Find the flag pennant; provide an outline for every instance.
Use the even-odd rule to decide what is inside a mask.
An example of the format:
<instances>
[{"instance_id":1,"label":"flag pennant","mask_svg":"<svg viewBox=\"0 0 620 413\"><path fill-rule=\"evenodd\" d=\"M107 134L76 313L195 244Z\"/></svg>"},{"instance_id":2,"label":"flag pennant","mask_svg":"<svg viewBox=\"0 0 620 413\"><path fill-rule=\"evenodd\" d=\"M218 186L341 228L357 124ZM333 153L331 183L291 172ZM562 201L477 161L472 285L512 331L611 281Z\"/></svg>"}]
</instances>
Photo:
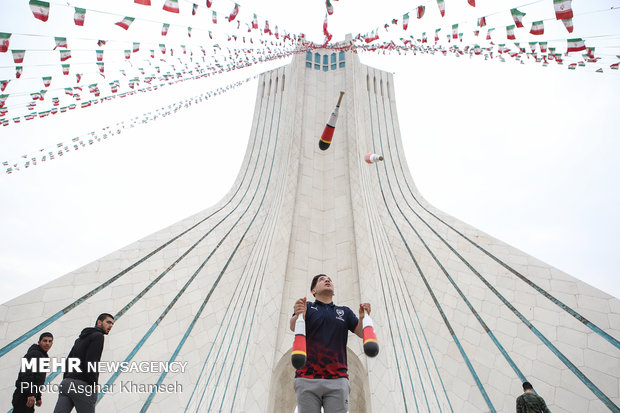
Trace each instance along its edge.
<instances>
[{"instance_id":1,"label":"flag pennant","mask_svg":"<svg viewBox=\"0 0 620 413\"><path fill-rule=\"evenodd\" d=\"M166 48L165 44L159 44L160 50L162 54L165 54L166 52Z\"/></svg>"},{"instance_id":2,"label":"flag pennant","mask_svg":"<svg viewBox=\"0 0 620 413\"><path fill-rule=\"evenodd\" d=\"M574 38L572 39L567 39L567 53L574 52L583 51L581 50L586 50L585 42L580 38Z\"/></svg>"},{"instance_id":3,"label":"flag pennant","mask_svg":"<svg viewBox=\"0 0 620 413\"><path fill-rule=\"evenodd\" d=\"M193 16L196 15L198 7L198 4L194 3L192 9L192 14Z\"/></svg>"},{"instance_id":4,"label":"flag pennant","mask_svg":"<svg viewBox=\"0 0 620 413\"><path fill-rule=\"evenodd\" d=\"M179 9L178 0L166 0L164 6L163 5L163 10L174 13L179 13Z\"/></svg>"},{"instance_id":5,"label":"flag pennant","mask_svg":"<svg viewBox=\"0 0 620 413\"><path fill-rule=\"evenodd\" d=\"M210 8L212 6L213 2L213 0L206 0L206 4L207 8Z\"/></svg>"},{"instance_id":6,"label":"flag pennant","mask_svg":"<svg viewBox=\"0 0 620 413\"><path fill-rule=\"evenodd\" d=\"M424 15L425 11L425 6L423 5L419 5L417 9L417 19L421 19Z\"/></svg>"},{"instance_id":7,"label":"flag pennant","mask_svg":"<svg viewBox=\"0 0 620 413\"><path fill-rule=\"evenodd\" d=\"M100 62L103 60L103 55L104 51L102 50L96 50L96 59L99 63Z\"/></svg>"},{"instance_id":8,"label":"flag pennant","mask_svg":"<svg viewBox=\"0 0 620 413\"><path fill-rule=\"evenodd\" d=\"M74 21L75 25L79 26L83 26L85 21L85 17L86 9L82 8L75 7L74 17Z\"/></svg>"},{"instance_id":9,"label":"flag pennant","mask_svg":"<svg viewBox=\"0 0 620 413\"><path fill-rule=\"evenodd\" d=\"M332 15L334 11L333 7L330 1L331 0L326 0L326 8L328 15Z\"/></svg>"},{"instance_id":10,"label":"flag pennant","mask_svg":"<svg viewBox=\"0 0 620 413\"><path fill-rule=\"evenodd\" d=\"M1 81L0 82L0 91L4 91L8 85L10 81L11 80L3 80Z\"/></svg>"},{"instance_id":11,"label":"flag pennant","mask_svg":"<svg viewBox=\"0 0 620 413\"><path fill-rule=\"evenodd\" d=\"M53 50L54 50L59 47L66 48L68 48L66 37L55 37L55 46Z\"/></svg>"},{"instance_id":12,"label":"flag pennant","mask_svg":"<svg viewBox=\"0 0 620 413\"><path fill-rule=\"evenodd\" d=\"M10 38L12 34L10 33L6 33L0 32L0 52L4 53L8 51Z\"/></svg>"},{"instance_id":13,"label":"flag pennant","mask_svg":"<svg viewBox=\"0 0 620 413\"><path fill-rule=\"evenodd\" d=\"M9 95L7 94L3 94L1 95L0 96L0 108L3 108L7 99Z\"/></svg>"},{"instance_id":14,"label":"flag pennant","mask_svg":"<svg viewBox=\"0 0 620 413\"><path fill-rule=\"evenodd\" d=\"M473 7L475 7L475 0L468 0L468 4Z\"/></svg>"},{"instance_id":15,"label":"flag pennant","mask_svg":"<svg viewBox=\"0 0 620 413\"><path fill-rule=\"evenodd\" d=\"M60 59L62 63L70 58L71 58L71 51L69 50L60 50Z\"/></svg>"},{"instance_id":16,"label":"flag pennant","mask_svg":"<svg viewBox=\"0 0 620 413\"><path fill-rule=\"evenodd\" d=\"M437 3L442 17L446 16L445 15L445 1L443 0L437 0Z\"/></svg>"},{"instance_id":17,"label":"flag pennant","mask_svg":"<svg viewBox=\"0 0 620 413\"><path fill-rule=\"evenodd\" d=\"M540 35L544 34L544 25L543 21L536 21L532 23L532 27L530 31L531 34L534 35Z\"/></svg>"},{"instance_id":18,"label":"flag pennant","mask_svg":"<svg viewBox=\"0 0 620 413\"><path fill-rule=\"evenodd\" d=\"M536 48L537 42L529 42L530 49L532 53L535 53L536 52Z\"/></svg>"},{"instance_id":19,"label":"flag pennant","mask_svg":"<svg viewBox=\"0 0 620 413\"><path fill-rule=\"evenodd\" d=\"M188 36L189 37L191 37L192 29L193 28L188 26L187 30Z\"/></svg>"},{"instance_id":20,"label":"flag pennant","mask_svg":"<svg viewBox=\"0 0 620 413\"><path fill-rule=\"evenodd\" d=\"M133 42L133 47L132 52L134 53L138 52L140 47L140 43L138 42Z\"/></svg>"},{"instance_id":21,"label":"flag pennant","mask_svg":"<svg viewBox=\"0 0 620 413\"><path fill-rule=\"evenodd\" d=\"M35 18L44 22L48 21L49 13L50 3L48 2L37 0L30 0L29 3L32 12Z\"/></svg>"},{"instance_id":22,"label":"flag pennant","mask_svg":"<svg viewBox=\"0 0 620 413\"><path fill-rule=\"evenodd\" d=\"M556 17L556 20L560 20L571 19L573 16L573 12L571 6L572 0L553 0Z\"/></svg>"},{"instance_id":23,"label":"flag pennant","mask_svg":"<svg viewBox=\"0 0 620 413\"><path fill-rule=\"evenodd\" d=\"M516 25L509 25L511 26L506 26L507 35L507 39L509 40L513 40L516 39L514 32L515 26Z\"/></svg>"},{"instance_id":24,"label":"flag pennant","mask_svg":"<svg viewBox=\"0 0 620 413\"><path fill-rule=\"evenodd\" d=\"M22 64L25 56L25 50L11 50L13 57L14 63L16 64Z\"/></svg>"},{"instance_id":25,"label":"flag pennant","mask_svg":"<svg viewBox=\"0 0 620 413\"><path fill-rule=\"evenodd\" d=\"M162 30L161 32L162 36L166 36L168 33L168 29L169 31L170 24L166 23L163 23Z\"/></svg>"},{"instance_id":26,"label":"flag pennant","mask_svg":"<svg viewBox=\"0 0 620 413\"><path fill-rule=\"evenodd\" d=\"M124 53L125 59L130 59L131 55L131 50L127 49L128 50L124 50Z\"/></svg>"},{"instance_id":27,"label":"flag pennant","mask_svg":"<svg viewBox=\"0 0 620 413\"><path fill-rule=\"evenodd\" d=\"M116 25L124 29L124 30L128 30L128 29L133 22L135 18L126 16L122 21L115 23L115 25Z\"/></svg>"},{"instance_id":28,"label":"flag pennant","mask_svg":"<svg viewBox=\"0 0 620 413\"><path fill-rule=\"evenodd\" d=\"M149 0L134 0L134 3L137 4L145 5L149 6L151 5L151 1Z\"/></svg>"},{"instance_id":29,"label":"flag pennant","mask_svg":"<svg viewBox=\"0 0 620 413\"><path fill-rule=\"evenodd\" d=\"M568 18L570 19L563 19L562 21L565 27L569 33L572 33L573 31L573 23L572 18Z\"/></svg>"},{"instance_id":30,"label":"flag pennant","mask_svg":"<svg viewBox=\"0 0 620 413\"><path fill-rule=\"evenodd\" d=\"M47 76L42 78L44 85L44 87L49 87L51 83L52 78L51 76Z\"/></svg>"},{"instance_id":31,"label":"flag pennant","mask_svg":"<svg viewBox=\"0 0 620 413\"><path fill-rule=\"evenodd\" d=\"M477 25L481 28L485 26L486 26L486 17L482 16L484 17L479 18L477 22Z\"/></svg>"},{"instance_id":32,"label":"flag pennant","mask_svg":"<svg viewBox=\"0 0 620 413\"><path fill-rule=\"evenodd\" d=\"M523 26L522 20L526 13L521 12L515 8L514 8L510 10L514 21L517 28L522 28Z\"/></svg>"},{"instance_id":33,"label":"flag pennant","mask_svg":"<svg viewBox=\"0 0 620 413\"><path fill-rule=\"evenodd\" d=\"M439 31L442 29L440 28L436 29L435 30L435 37L434 41L437 42L439 41Z\"/></svg>"},{"instance_id":34,"label":"flag pennant","mask_svg":"<svg viewBox=\"0 0 620 413\"><path fill-rule=\"evenodd\" d=\"M491 40L491 32L496 29L494 28L489 28L487 32L486 40Z\"/></svg>"},{"instance_id":35,"label":"flag pennant","mask_svg":"<svg viewBox=\"0 0 620 413\"><path fill-rule=\"evenodd\" d=\"M239 10L239 5L236 3L235 2L234 7L230 14L228 18L228 21L231 22L237 17Z\"/></svg>"},{"instance_id":36,"label":"flag pennant","mask_svg":"<svg viewBox=\"0 0 620 413\"><path fill-rule=\"evenodd\" d=\"M64 64L60 65L62 66L63 75L69 75L70 65L68 64Z\"/></svg>"},{"instance_id":37,"label":"flag pennant","mask_svg":"<svg viewBox=\"0 0 620 413\"><path fill-rule=\"evenodd\" d=\"M212 22L215 24L217 24L217 13L214 9L212 12Z\"/></svg>"},{"instance_id":38,"label":"flag pennant","mask_svg":"<svg viewBox=\"0 0 620 413\"><path fill-rule=\"evenodd\" d=\"M541 53L546 53L547 51L547 42L539 42L540 49Z\"/></svg>"},{"instance_id":39,"label":"flag pennant","mask_svg":"<svg viewBox=\"0 0 620 413\"><path fill-rule=\"evenodd\" d=\"M407 13L403 15L403 30L407 30L409 22L409 14Z\"/></svg>"},{"instance_id":40,"label":"flag pennant","mask_svg":"<svg viewBox=\"0 0 620 413\"><path fill-rule=\"evenodd\" d=\"M258 25L257 16L256 14L253 14L252 27L252 29L258 29Z\"/></svg>"},{"instance_id":41,"label":"flag pennant","mask_svg":"<svg viewBox=\"0 0 620 413\"><path fill-rule=\"evenodd\" d=\"M453 24L452 27L452 37L453 39L457 39L458 37L458 24Z\"/></svg>"}]
</instances>

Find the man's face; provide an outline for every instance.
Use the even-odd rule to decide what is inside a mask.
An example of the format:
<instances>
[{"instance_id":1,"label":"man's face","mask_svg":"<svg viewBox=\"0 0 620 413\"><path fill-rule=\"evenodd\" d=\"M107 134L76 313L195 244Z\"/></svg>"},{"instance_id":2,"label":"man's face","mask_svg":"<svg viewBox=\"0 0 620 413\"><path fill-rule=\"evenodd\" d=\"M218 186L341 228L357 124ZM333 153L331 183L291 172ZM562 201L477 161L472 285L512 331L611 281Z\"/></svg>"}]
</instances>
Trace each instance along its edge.
<instances>
[{"instance_id":1,"label":"man's face","mask_svg":"<svg viewBox=\"0 0 620 413\"><path fill-rule=\"evenodd\" d=\"M48 352L51 348L53 344L53 338L51 337L43 337L38 343L38 345L44 350L42 351Z\"/></svg>"},{"instance_id":2,"label":"man's face","mask_svg":"<svg viewBox=\"0 0 620 413\"><path fill-rule=\"evenodd\" d=\"M325 291L329 291L334 292L334 285L332 281L328 276L324 275L324 276L319 277L316 284L314 288L314 293L315 295L321 293Z\"/></svg>"},{"instance_id":3,"label":"man's face","mask_svg":"<svg viewBox=\"0 0 620 413\"><path fill-rule=\"evenodd\" d=\"M103 330L103 334L107 335L110 331L112 328L114 324L114 319L110 317L109 317L101 321L97 321L97 327L101 328Z\"/></svg>"}]
</instances>

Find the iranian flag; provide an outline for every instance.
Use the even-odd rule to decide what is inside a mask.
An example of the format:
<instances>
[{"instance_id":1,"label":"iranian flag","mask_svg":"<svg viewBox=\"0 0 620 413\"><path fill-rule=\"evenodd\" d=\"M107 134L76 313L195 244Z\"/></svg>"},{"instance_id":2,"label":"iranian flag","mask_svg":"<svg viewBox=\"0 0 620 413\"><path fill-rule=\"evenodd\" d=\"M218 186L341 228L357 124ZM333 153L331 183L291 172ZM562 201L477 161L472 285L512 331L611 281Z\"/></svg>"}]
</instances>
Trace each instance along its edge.
<instances>
[{"instance_id":1,"label":"iranian flag","mask_svg":"<svg viewBox=\"0 0 620 413\"><path fill-rule=\"evenodd\" d=\"M568 32L571 33L573 32L573 23L572 18L568 18L570 19L563 19L562 21Z\"/></svg>"},{"instance_id":2,"label":"iranian flag","mask_svg":"<svg viewBox=\"0 0 620 413\"><path fill-rule=\"evenodd\" d=\"M137 4L145 5L149 6L151 5L151 1L149 0L134 0L134 3Z\"/></svg>"},{"instance_id":3,"label":"iranian flag","mask_svg":"<svg viewBox=\"0 0 620 413\"><path fill-rule=\"evenodd\" d=\"M75 25L79 26L83 26L85 21L85 17L86 9L82 8L75 7L74 17L74 21Z\"/></svg>"},{"instance_id":4,"label":"iranian flag","mask_svg":"<svg viewBox=\"0 0 620 413\"><path fill-rule=\"evenodd\" d=\"M253 14L252 27L252 29L258 29L258 25L257 16L256 14Z\"/></svg>"},{"instance_id":5,"label":"iranian flag","mask_svg":"<svg viewBox=\"0 0 620 413\"><path fill-rule=\"evenodd\" d=\"M4 33L0 32L0 52L4 53L8 51L9 46L9 42L11 35L11 33Z\"/></svg>"},{"instance_id":6,"label":"iranian flag","mask_svg":"<svg viewBox=\"0 0 620 413\"><path fill-rule=\"evenodd\" d=\"M521 12L515 8L514 8L510 10L514 21L517 28L522 28L523 26L522 20L526 13Z\"/></svg>"},{"instance_id":7,"label":"iranian flag","mask_svg":"<svg viewBox=\"0 0 620 413\"><path fill-rule=\"evenodd\" d=\"M179 13L179 11L178 0L166 0L164 6L163 5L163 10L174 13Z\"/></svg>"},{"instance_id":8,"label":"iranian flag","mask_svg":"<svg viewBox=\"0 0 620 413\"><path fill-rule=\"evenodd\" d=\"M427 43L427 37L426 32L423 32L422 35L422 43Z\"/></svg>"},{"instance_id":9,"label":"iranian flag","mask_svg":"<svg viewBox=\"0 0 620 413\"><path fill-rule=\"evenodd\" d=\"M571 63L573 64L569 64L568 69L571 70L575 70L577 66L577 63Z\"/></svg>"},{"instance_id":10,"label":"iranian flag","mask_svg":"<svg viewBox=\"0 0 620 413\"><path fill-rule=\"evenodd\" d=\"M603 69L601 68L598 69L594 72L599 73L603 73Z\"/></svg>"},{"instance_id":11,"label":"iranian flag","mask_svg":"<svg viewBox=\"0 0 620 413\"><path fill-rule=\"evenodd\" d=\"M69 87L68 87L63 90L65 90L65 94L71 96L73 96L73 88Z\"/></svg>"},{"instance_id":12,"label":"iranian flag","mask_svg":"<svg viewBox=\"0 0 620 413\"><path fill-rule=\"evenodd\" d=\"M55 37L55 46L53 50L54 50L59 47L67 48L68 46L67 41L65 37Z\"/></svg>"},{"instance_id":13,"label":"iranian flag","mask_svg":"<svg viewBox=\"0 0 620 413\"><path fill-rule=\"evenodd\" d=\"M122 21L115 23L115 25L116 25L124 29L124 30L128 30L128 29L133 22L135 18L126 16Z\"/></svg>"},{"instance_id":14,"label":"iranian flag","mask_svg":"<svg viewBox=\"0 0 620 413\"><path fill-rule=\"evenodd\" d=\"M571 6L572 0L554 0L554 7L556 16L556 20L560 20L571 19L573 16L573 12Z\"/></svg>"},{"instance_id":15,"label":"iranian flag","mask_svg":"<svg viewBox=\"0 0 620 413\"><path fill-rule=\"evenodd\" d=\"M160 50L162 54L165 54L166 52L166 48L165 44L159 44Z\"/></svg>"},{"instance_id":16,"label":"iranian flag","mask_svg":"<svg viewBox=\"0 0 620 413\"><path fill-rule=\"evenodd\" d=\"M409 14L407 13L403 15L403 30L407 30L409 22Z\"/></svg>"},{"instance_id":17,"label":"iranian flag","mask_svg":"<svg viewBox=\"0 0 620 413\"><path fill-rule=\"evenodd\" d=\"M170 24L166 23L163 23L162 30L161 32L162 36L166 36L168 32Z\"/></svg>"},{"instance_id":18,"label":"iranian flag","mask_svg":"<svg viewBox=\"0 0 620 413\"><path fill-rule=\"evenodd\" d=\"M452 27L452 37L453 39L457 39L458 37L458 24L453 24Z\"/></svg>"},{"instance_id":19,"label":"iranian flag","mask_svg":"<svg viewBox=\"0 0 620 413\"><path fill-rule=\"evenodd\" d=\"M212 12L212 22L215 24L217 24L217 14L215 10L213 11Z\"/></svg>"},{"instance_id":20,"label":"iranian flag","mask_svg":"<svg viewBox=\"0 0 620 413\"><path fill-rule=\"evenodd\" d=\"M206 4L207 8L210 8L212 6L213 2L212 0L206 0Z\"/></svg>"},{"instance_id":21,"label":"iranian flag","mask_svg":"<svg viewBox=\"0 0 620 413\"><path fill-rule=\"evenodd\" d=\"M610 68L613 70L618 70L620 63L620 62L618 63L617 63L610 65Z\"/></svg>"},{"instance_id":22,"label":"iranian flag","mask_svg":"<svg viewBox=\"0 0 620 413\"><path fill-rule=\"evenodd\" d=\"M3 80L1 81L0 82L0 91L4 91L8 85L10 81L11 80Z\"/></svg>"},{"instance_id":23,"label":"iranian flag","mask_svg":"<svg viewBox=\"0 0 620 413\"><path fill-rule=\"evenodd\" d=\"M133 53L134 53L138 52L140 47L140 43L138 42L133 42L133 51L132 49Z\"/></svg>"},{"instance_id":24,"label":"iranian flag","mask_svg":"<svg viewBox=\"0 0 620 413\"><path fill-rule=\"evenodd\" d=\"M443 0L437 0L438 6L442 17L446 16L445 15L445 1Z\"/></svg>"},{"instance_id":25,"label":"iranian flag","mask_svg":"<svg viewBox=\"0 0 620 413\"><path fill-rule=\"evenodd\" d=\"M13 57L13 58L15 64L19 64L23 63L24 58L25 54L25 50L11 50Z\"/></svg>"},{"instance_id":26,"label":"iranian flag","mask_svg":"<svg viewBox=\"0 0 620 413\"><path fill-rule=\"evenodd\" d=\"M507 35L507 39L510 40L515 40L516 38L514 33L515 25L511 25L506 27Z\"/></svg>"},{"instance_id":27,"label":"iranian flag","mask_svg":"<svg viewBox=\"0 0 620 413\"><path fill-rule=\"evenodd\" d=\"M425 11L425 6L423 5L419 5L417 9L417 19L421 19L424 15Z\"/></svg>"},{"instance_id":28,"label":"iranian flag","mask_svg":"<svg viewBox=\"0 0 620 413\"><path fill-rule=\"evenodd\" d=\"M269 23L267 19L265 22L264 33L271 33L271 31L269 27Z\"/></svg>"},{"instance_id":29,"label":"iranian flag","mask_svg":"<svg viewBox=\"0 0 620 413\"><path fill-rule=\"evenodd\" d=\"M68 75L69 73L70 65L68 64L62 64L62 67L63 75Z\"/></svg>"},{"instance_id":30,"label":"iranian flag","mask_svg":"<svg viewBox=\"0 0 620 413\"><path fill-rule=\"evenodd\" d=\"M37 0L30 0L29 3L32 12L35 18L44 22L48 21L50 3L48 2Z\"/></svg>"},{"instance_id":31,"label":"iranian flag","mask_svg":"<svg viewBox=\"0 0 620 413\"><path fill-rule=\"evenodd\" d=\"M104 63L102 62L97 62L97 64L100 74L104 75ZM78 81L79 83L79 80Z\"/></svg>"},{"instance_id":32,"label":"iranian flag","mask_svg":"<svg viewBox=\"0 0 620 413\"><path fill-rule=\"evenodd\" d=\"M468 0L468 4L473 7L475 7L475 0Z\"/></svg>"},{"instance_id":33,"label":"iranian flag","mask_svg":"<svg viewBox=\"0 0 620 413\"><path fill-rule=\"evenodd\" d=\"M439 31L442 29L440 28L439 28L435 30L435 36L434 40L436 44L439 40Z\"/></svg>"},{"instance_id":34,"label":"iranian flag","mask_svg":"<svg viewBox=\"0 0 620 413\"><path fill-rule=\"evenodd\" d=\"M328 0L326 0L326 9L328 14L331 15L332 15L334 10L332 5L330 1Z\"/></svg>"},{"instance_id":35,"label":"iranian flag","mask_svg":"<svg viewBox=\"0 0 620 413\"><path fill-rule=\"evenodd\" d=\"M479 35L479 30L475 30L474 33L474 34L477 38Z\"/></svg>"},{"instance_id":36,"label":"iranian flag","mask_svg":"<svg viewBox=\"0 0 620 413\"><path fill-rule=\"evenodd\" d=\"M580 38L574 38L572 39L567 39L567 53L574 52L583 51L581 50L586 50L585 42Z\"/></svg>"},{"instance_id":37,"label":"iranian flag","mask_svg":"<svg viewBox=\"0 0 620 413\"><path fill-rule=\"evenodd\" d=\"M117 86L116 82L111 82L110 84L111 92L113 93L117 93L118 89L118 84Z\"/></svg>"},{"instance_id":38,"label":"iranian flag","mask_svg":"<svg viewBox=\"0 0 620 413\"><path fill-rule=\"evenodd\" d=\"M228 21L231 22L237 17L239 10L239 5L236 3L235 2L234 7L230 14L228 18Z\"/></svg>"},{"instance_id":39,"label":"iranian flag","mask_svg":"<svg viewBox=\"0 0 620 413\"><path fill-rule=\"evenodd\" d=\"M192 9L192 14L193 16L196 15L198 7L198 4L194 3Z\"/></svg>"},{"instance_id":40,"label":"iranian flag","mask_svg":"<svg viewBox=\"0 0 620 413\"><path fill-rule=\"evenodd\" d=\"M103 50L96 50L96 59L99 63L100 62L103 60Z\"/></svg>"},{"instance_id":41,"label":"iranian flag","mask_svg":"<svg viewBox=\"0 0 620 413\"><path fill-rule=\"evenodd\" d=\"M536 21L532 23L532 27L530 33L533 35L540 35L544 34L544 25L543 21Z\"/></svg>"},{"instance_id":42,"label":"iranian flag","mask_svg":"<svg viewBox=\"0 0 620 413\"><path fill-rule=\"evenodd\" d=\"M541 53L546 53L547 51L547 42L539 42Z\"/></svg>"},{"instance_id":43,"label":"iranian flag","mask_svg":"<svg viewBox=\"0 0 620 413\"><path fill-rule=\"evenodd\" d=\"M188 37L191 37L192 27L189 27L188 25Z\"/></svg>"},{"instance_id":44,"label":"iranian flag","mask_svg":"<svg viewBox=\"0 0 620 413\"><path fill-rule=\"evenodd\" d=\"M62 63L70 58L71 58L71 51L69 50L60 50L60 59Z\"/></svg>"},{"instance_id":45,"label":"iranian flag","mask_svg":"<svg viewBox=\"0 0 620 413\"><path fill-rule=\"evenodd\" d=\"M3 108L7 99L9 95L7 94L3 94L1 95L0 96L0 108Z\"/></svg>"},{"instance_id":46,"label":"iranian flag","mask_svg":"<svg viewBox=\"0 0 620 413\"><path fill-rule=\"evenodd\" d=\"M496 29L494 28L489 28L487 32L486 40L491 40L491 32Z\"/></svg>"},{"instance_id":47,"label":"iranian flag","mask_svg":"<svg viewBox=\"0 0 620 413\"><path fill-rule=\"evenodd\" d=\"M530 49L532 53L535 53L536 52L536 48L537 42L529 42Z\"/></svg>"},{"instance_id":48,"label":"iranian flag","mask_svg":"<svg viewBox=\"0 0 620 413\"><path fill-rule=\"evenodd\" d=\"M50 76L46 76L42 78L44 85L44 87L49 87L51 83L52 77Z\"/></svg>"}]
</instances>

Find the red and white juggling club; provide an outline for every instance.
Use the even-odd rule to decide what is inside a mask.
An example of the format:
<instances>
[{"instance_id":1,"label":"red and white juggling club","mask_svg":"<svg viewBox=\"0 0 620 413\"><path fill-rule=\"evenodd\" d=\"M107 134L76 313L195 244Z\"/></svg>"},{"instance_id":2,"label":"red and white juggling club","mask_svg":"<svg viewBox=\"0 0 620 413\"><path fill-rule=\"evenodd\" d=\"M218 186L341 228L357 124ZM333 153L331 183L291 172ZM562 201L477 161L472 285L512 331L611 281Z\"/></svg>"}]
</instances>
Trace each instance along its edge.
<instances>
[{"instance_id":1,"label":"red and white juggling club","mask_svg":"<svg viewBox=\"0 0 620 413\"><path fill-rule=\"evenodd\" d=\"M368 153L365 157L365 159L366 163L370 164L375 163L379 161L383 161L383 156L376 154L372 153Z\"/></svg>"},{"instance_id":2,"label":"red and white juggling club","mask_svg":"<svg viewBox=\"0 0 620 413\"><path fill-rule=\"evenodd\" d=\"M305 320L303 314L299 314L299 315L295 323L295 337L292 349L291 360L293 367L298 370L304 367L306 363L307 354L306 351L306 333Z\"/></svg>"},{"instance_id":3,"label":"red and white juggling club","mask_svg":"<svg viewBox=\"0 0 620 413\"><path fill-rule=\"evenodd\" d=\"M339 107L345 91L341 91L338 101L336 106L331 113L321 137L319 141L319 148L324 151L328 149L332 141L333 136L339 112Z\"/></svg>"},{"instance_id":4,"label":"red and white juggling club","mask_svg":"<svg viewBox=\"0 0 620 413\"><path fill-rule=\"evenodd\" d=\"M363 349L365 354L370 357L375 357L379 351L379 347L376 335L375 334L372 320L369 315L365 315L363 319Z\"/></svg>"}]
</instances>

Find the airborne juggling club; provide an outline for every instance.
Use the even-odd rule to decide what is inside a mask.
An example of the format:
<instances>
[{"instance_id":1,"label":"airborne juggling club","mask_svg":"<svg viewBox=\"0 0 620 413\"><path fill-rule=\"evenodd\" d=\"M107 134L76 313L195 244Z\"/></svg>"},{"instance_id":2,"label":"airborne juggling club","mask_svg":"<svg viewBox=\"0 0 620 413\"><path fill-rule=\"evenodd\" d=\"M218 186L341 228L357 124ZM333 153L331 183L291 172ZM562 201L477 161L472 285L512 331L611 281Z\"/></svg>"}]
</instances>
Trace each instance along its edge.
<instances>
[{"instance_id":1,"label":"airborne juggling club","mask_svg":"<svg viewBox=\"0 0 620 413\"><path fill-rule=\"evenodd\" d=\"M295 323L295 336L293 345L292 349L291 360L293 367L298 370L304 367L306 363L307 354L306 351L306 332L305 321L303 313L300 313Z\"/></svg>"},{"instance_id":2,"label":"airborne juggling club","mask_svg":"<svg viewBox=\"0 0 620 413\"><path fill-rule=\"evenodd\" d=\"M328 149L332 141L333 136L339 112L339 107L341 103L344 93L344 91L341 91L336 107L332 111L319 141L319 148L324 151Z\"/></svg>"}]
</instances>

